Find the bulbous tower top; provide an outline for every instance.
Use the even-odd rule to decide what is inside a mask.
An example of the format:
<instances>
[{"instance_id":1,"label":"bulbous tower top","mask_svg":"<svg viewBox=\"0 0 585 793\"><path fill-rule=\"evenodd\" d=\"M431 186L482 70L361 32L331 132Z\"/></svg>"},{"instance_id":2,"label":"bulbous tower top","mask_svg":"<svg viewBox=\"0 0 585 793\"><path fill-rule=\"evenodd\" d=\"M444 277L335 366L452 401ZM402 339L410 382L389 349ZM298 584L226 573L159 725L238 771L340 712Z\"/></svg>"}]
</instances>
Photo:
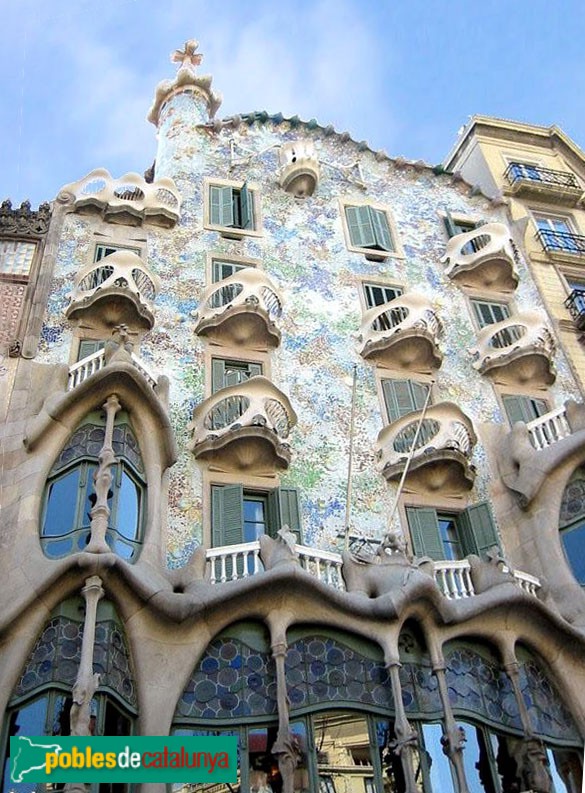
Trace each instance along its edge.
<instances>
[{"instance_id":1,"label":"bulbous tower top","mask_svg":"<svg viewBox=\"0 0 585 793\"><path fill-rule=\"evenodd\" d=\"M211 75L200 75L196 71L204 56L197 51L199 44L196 40L192 39L185 42L183 49L177 49L171 55L171 61L178 64L177 74L173 80L163 80L157 86L153 103L148 114L147 119L159 128L165 116L165 111L172 97L182 94L191 94L197 109L198 123L205 123L212 120L221 104L222 99L221 95L214 92L211 87L212 79Z\"/></svg>"}]
</instances>

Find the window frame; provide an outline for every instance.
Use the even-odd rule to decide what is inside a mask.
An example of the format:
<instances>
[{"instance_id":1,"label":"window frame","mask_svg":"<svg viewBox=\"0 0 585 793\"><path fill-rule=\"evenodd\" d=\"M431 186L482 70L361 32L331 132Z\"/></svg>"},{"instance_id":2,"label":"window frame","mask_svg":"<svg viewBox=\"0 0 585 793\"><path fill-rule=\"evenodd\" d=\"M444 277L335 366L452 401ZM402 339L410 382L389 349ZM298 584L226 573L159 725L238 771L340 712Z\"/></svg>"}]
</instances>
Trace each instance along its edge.
<instances>
[{"instance_id":1,"label":"window frame","mask_svg":"<svg viewBox=\"0 0 585 793\"><path fill-rule=\"evenodd\" d=\"M498 392L498 396L501 407L502 415L509 426L511 430L516 422L512 422L509 414L509 410L506 406L506 400L513 398L524 400L540 401L546 406L546 410L542 413L527 420L529 421L544 415L554 409L550 395L547 390L538 394L533 392L529 393L523 393L520 391L517 390L513 391ZM527 406L525 405L518 410L528 416L528 410L524 410ZM516 421L527 421L523 418Z\"/></svg>"},{"instance_id":2,"label":"window frame","mask_svg":"<svg viewBox=\"0 0 585 793\"><path fill-rule=\"evenodd\" d=\"M347 250L364 255L370 260L379 261L389 258L405 258L398 234L398 230L390 208L385 204L359 199L339 198L340 216ZM389 235L393 246L392 250L379 249L375 247L361 246L354 244L350 231L348 218L346 212L347 208L358 208L366 206L375 211L384 213L386 219Z\"/></svg>"},{"instance_id":3,"label":"window frame","mask_svg":"<svg viewBox=\"0 0 585 793\"><path fill-rule=\"evenodd\" d=\"M258 185L247 180L237 181L218 178L205 178L203 187L204 191L203 224L204 229L219 232L224 238L239 239L243 237L263 237L260 193L260 189ZM242 228L235 226L225 226L212 222L211 197L211 188L230 188L234 190L240 190L245 186L250 193L253 219L253 228Z\"/></svg>"},{"instance_id":4,"label":"window frame","mask_svg":"<svg viewBox=\"0 0 585 793\"><path fill-rule=\"evenodd\" d=\"M433 404L434 394L432 380L421 377L410 377L408 372L403 372L400 377L395 373L381 371L379 374L379 390L380 400L383 410L383 416L387 419L386 423L389 425L412 413L416 412L423 409L427 394L430 389L430 397L429 406ZM388 403L386 382L395 383L408 383L409 394L412 398L413 404L418 400L420 402L419 397L423 399L420 407L415 407L411 410L402 412L394 418ZM420 394L416 396L416 387L427 390L424 396ZM395 394L395 399L397 403L400 397Z\"/></svg>"},{"instance_id":5,"label":"window frame","mask_svg":"<svg viewBox=\"0 0 585 793\"><path fill-rule=\"evenodd\" d=\"M489 501L485 500L470 504L463 508L453 505L419 503L404 503L403 510L405 532L411 552L417 557L428 556L435 561L448 561L438 521L441 516L454 517L463 559L471 553L484 556L491 547L502 548L502 538ZM428 534L423 542L424 522L429 526L432 517L430 513L434 513L437 534ZM420 535L414 540L416 531ZM411 514L413 519L411 524Z\"/></svg>"},{"instance_id":6,"label":"window frame","mask_svg":"<svg viewBox=\"0 0 585 793\"><path fill-rule=\"evenodd\" d=\"M397 297L403 296L407 288L397 283L386 282L368 278L363 278L360 280L359 295L360 303L363 313L376 307L386 305L392 301L385 301L384 303L369 305L367 289L370 288L376 288L384 290L388 289L398 292Z\"/></svg>"},{"instance_id":7,"label":"window frame","mask_svg":"<svg viewBox=\"0 0 585 793\"><path fill-rule=\"evenodd\" d=\"M223 279L217 280L214 279L214 267L216 262L220 262L233 265L237 268L235 272L239 272L243 269L252 268L260 270L262 269L260 260L231 254L224 254L220 252L207 252L206 257L206 285L210 286L221 283L221 281L231 276L227 276Z\"/></svg>"},{"instance_id":8,"label":"window frame","mask_svg":"<svg viewBox=\"0 0 585 793\"><path fill-rule=\"evenodd\" d=\"M475 294L471 294L467 296L469 307L469 311L473 325L478 333L486 328L499 322L512 318L515 312L514 306L511 300L501 299L490 296ZM485 304L491 306L505 307L508 312L508 316L501 320L497 320L493 322L482 324L478 309L478 304Z\"/></svg>"},{"instance_id":9,"label":"window frame","mask_svg":"<svg viewBox=\"0 0 585 793\"><path fill-rule=\"evenodd\" d=\"M96 264L104 260L108 256L120 251L128 251L142 257L143 251L143 246L134 246L127 244L119 244L116 242L110 242L94 241L93 258L92 263ZM102 255L100 258L97 258L98 250L103 247L104 249L111 248L111 253Z\"/></svg>"}]
</instances>

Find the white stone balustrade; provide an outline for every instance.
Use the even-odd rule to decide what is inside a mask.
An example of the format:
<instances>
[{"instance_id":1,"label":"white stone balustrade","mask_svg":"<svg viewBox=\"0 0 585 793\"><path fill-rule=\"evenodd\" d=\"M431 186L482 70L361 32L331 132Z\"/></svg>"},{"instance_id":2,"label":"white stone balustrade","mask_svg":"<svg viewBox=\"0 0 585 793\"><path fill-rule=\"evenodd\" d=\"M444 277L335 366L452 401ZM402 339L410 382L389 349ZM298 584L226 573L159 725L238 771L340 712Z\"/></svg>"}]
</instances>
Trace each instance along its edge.
<instances>
[{"instance_id":1,"label":"white stone balustrade","mask_svg":"<svg viewBox=\"0 0 585 793\"><path fill-rule=\"evenodd\" d=\"M431 348L426 354L436 366L440 365L442 356L439 349L439 338L443 330L441 322L435 310L426 296L412 292L408 292L384 304L372 308L364 312L359 339L363 343L359 354L367 358L385 348L393 347L392 354L395 354L394 346L408 343L411 348L418 338L422 346Z\"/></svg>"},{"instance_id":2,"label":"white stone balustrade","mask_svg":"<svg viewBox=\"0 0 585 793\"><path fill-rule=\"evenodd\" d=\"M239 384L224 388L212 395L196 408L190 427L193 431L193 443L196 444L210 437L218 437L227 433L234 429L257 426L272 430L279 439L286 439L292 427L296 424L297 418L288 398L268 379L262 376L256 376Z\"/></svg>"},{"instance_id":3,"label":"white stone balustrade","mask_svg":"<svg viewBox=\"0 0 585 793\"><path fill-rule=\"evenodd\" d=\"M279 181L284 190L300 198L312 195L318 184L320 175L320 168L316 152L312 141L306 140L299 140L285 143L280 148L279 156L280 164Z\"/></svg>"},{"instance_id":4,"label":"white stone balustrade","mask_svg":"<svg viewBox=\"0 0 585 793\"><path fill-rule=\"evenodd\" d=\"M565 406L549 412L531 421L526 424L530 440L535 449L540 450L545 448L558 441L571 435L572 432L567 419Z\"/></svg>"},{"instance_id":5,"label":"white stone balustrade","mask_svg":"<svg viewBox=\"0 0 585 793\"><path fill-rule=\"evenodd\" d=\"M262 573L264 569L260 556L260 543L257 541L248 543L206 549L209 583L215 584L244 579ZM320 581L337 590L345 591L345 585L342 575L342 558L340 554L297 544L294 549L302 568ZM439 589L448 600L455 600L468 598L476 596L470 573L470 564L467 558L462 560L442 560L433 562L433 577ZM513 579L517 586L529 595L536 597L541 584L537 578L521 571L512 570ZM509 572L508 568L504 566L504 572Z\"/></svg>"},{"instance_id":6,"label":"white stone balustrade","mask_svg":"<svg viewBox=\"0 0 585 793\"><path fill-rule=\"evenodd\" d=\"M69 367L68 391L72 390L86 380L91 376L106 366L105 353L104 349L100 349L74 364ZM133 365L143 376L154 390L157 383L156 376L152 373L145 363L135 354L131 352L131 360Z\"/></svg>"},{"instance_id":7,"label":"white stone balustrade","mask_svg":"<svg viewBox=\"0 0 585 793\"><path fill-rule=\"evenodd\" d=\"M515 261L514 251L507 227L503 224L495 222L482 225L471 231L453 236L447 243L446 252L440 261L448 263L445 272L449 277L467 282L472 285L478 285L514 289L519 281Z\"/></svg>"},{"instance_id":8,"label":"white stone balustrade","mask_svg":"<svg viewBox=\"0 0 585 793\"><path fill-rule=\"evenodd\" d=\"M514 315L502 321L488 325L479 332L476 345L469 349L473 359L473 367L483 374L494 368L505 366L526 356L538 356L545 359L545 368L549 373L544 382L550 383L554 381L552 363L556 347L554 338L542 314L537 311L526 311Z\"/></svg>"},{"instance_id":9,"label":"white stone balustrade","mask_svg":"<svg viewBox=\"0 0 585 793\"><path fill-rule=\"evenodd\" d=\"M165 177L148 184L143 177L135 173L127 173L119 179L114 179L107 170L102 168L93 171L78 181L68 184L60 191L59 198L64 201L71 200L75 211L95 210L101 213L106 221L140 226L144 220L167 227L173 227L180 218L180 195L172 179Z\"/></svg>"},{"instance_id":10,"label":"white stone balustrade","mask_svg":"<svg viewBox=\"0 0 585 793\"><path fill-rule=\"evenodd\" d=\"M423 411L411 412L382 429L378 436L377 445L378 465L387 478L392 478L399 474L414 443L413 465L419 460L433 461L439 459L444 451L456 451L466 460L470 459L477 438L471 421L455 403L442 402L428 407L419 429L419 424Z\"/></svg>"}]
</instances>

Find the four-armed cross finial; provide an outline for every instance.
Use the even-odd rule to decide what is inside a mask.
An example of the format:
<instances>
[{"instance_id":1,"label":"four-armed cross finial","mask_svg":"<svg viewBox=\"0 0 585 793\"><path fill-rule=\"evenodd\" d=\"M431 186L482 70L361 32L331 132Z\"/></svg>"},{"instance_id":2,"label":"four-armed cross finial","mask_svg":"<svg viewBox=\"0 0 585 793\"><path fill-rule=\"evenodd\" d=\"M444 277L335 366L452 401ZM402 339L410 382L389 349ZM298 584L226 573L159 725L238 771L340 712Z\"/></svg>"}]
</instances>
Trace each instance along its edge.
<instances>
[{"instance_id":1,"label":"four-armed cross finial","mask_svg":"<svg viewBox=\"0 0 585 793\"><path fill-rule=\"evenodd\" d=\"M185 67L193 69L200 64L203 58L202 54L196 52L199 45L198 41L193 39L186 41L182 50L178 49L171 54L171 62L179 63L181 68Z\"/></svg>"}]
</instances>

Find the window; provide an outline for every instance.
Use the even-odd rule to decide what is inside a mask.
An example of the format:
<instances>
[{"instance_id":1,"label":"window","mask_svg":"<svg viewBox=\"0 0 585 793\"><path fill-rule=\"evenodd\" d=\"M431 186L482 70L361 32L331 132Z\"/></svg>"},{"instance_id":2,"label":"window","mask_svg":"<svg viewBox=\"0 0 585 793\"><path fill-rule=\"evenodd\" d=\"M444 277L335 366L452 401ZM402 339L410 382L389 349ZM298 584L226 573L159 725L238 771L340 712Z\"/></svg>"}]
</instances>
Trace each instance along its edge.
<instances>
[{"instance_id":1,"label":"window","mask_svg":"<svg viewBox=\"0 0 585 793\"><path fill-rule=\"evenodd\" d=\"M406 507L406 513L413 551L416 556L428 556L434 560L460 559L470 554L484 555L493 546L499 546L498 534L488 502L481 502L457 513L453 513L426 507Z\"/></svg>"},{"instance_id":2,"label":"window","mask_svg":"<svg viewBox=\"0 0 585 793\"><path fill-rule=\"evenodd\" d=\"M254 541L264 534L274 537L285 524L297 535L298 542L302 542L300 508L297 488L278 488L267 491L247 490L240 484L221 486L212 486L211 494L212 500L212 545L216 547Z\"/></svg>"},{"instance_id":3,"label":"window","mask_svg":"<svg viewBox=\"0 0 585 793\"><path fill-rule=\"evenodd\" d=\"M396 249L388 213L385 209L375 207L368 205L360 205L358 206L345 206L344 209L350 250L356 250L367 254L375 251L396 253Z\"/></svg>"},{"instance_id":4,"label":"window","mask_svg":"<svg viewBox=\"0 0 585 793\"><path fill-rule=\"evenodd\" d=\"M443 220L449 238L475 230L479 224L475 221L468 219L455 219L449 211L447 210Z\"/></svg>"},{"instance_id":5,"label":"window","mask_svg":"<svg viewBox=\"0 0 585 793\"><path fill-rule=\"evenodd\" d=\"M576 471L566 487L561 504L559 529L561 542L566 558L575 578L584 587L585 585L585 472L583 468Z\"/></svg>"},{"instance_id":6,"label":"window","mask_svg":"<svg viewBox=\"0 0 585 793\"><path fill-rule=\"evenodd\" d=\"M94 262L98 262L107 256L120 250L125 250L141 255L141 248L128 247L110 244L97 244L95 248L94 257Z\"/></svg>"},{"instance_id":7,"label":"window","mask_svg":"<svg viewBox=\"0 0 585 793\"><path fill-rule=\"evenodd\" d=\"M30 272L37 245L33 242L29 242L9 240L0 240L0 273L5 276L24 277L28 277Z\"/></svg>"},{"instance_id":8,"label":"window","mask_svg":"<svg viewBox=\"0 0 585 793\"><path fill-rule=\"evenodd\" d=\"M75 432L52 468L47 483L41 530L41 544L45 555L51 558L60 558L85 549L90 537L91 511L95 503L94 476L98 468L98 456L103 444L105 426L100 414L95 414ZM109 517L106 541L115 553L125 559L134 561L138 557L144 513L143 500L145 487L142 461L137 443L124 413L119 413L113 435L113 448L117 461L112 467L113 478L108 496Z\"/></svg>"},{"instance_id":9,"label":"window","mask_svg":"<svg viewBox=\"0 0 585 793\"><path fill-rule=\"evenodd\" d=\"M77 357L77 361L81 361L99 350L103 349L105 345L105 341L92 339L84 339L80 341Z\"/></svg>"},{"instance_id":10,"label":"window","mask_svg":"<svg viewBox=\"0 0 585 793\"><path fill-rule=\"evenodd\" d=\"M239 360L231 360L215 358L212 361L212 383L211 392L215 393L223 388L240 384L255 376L262 375L263 370L262 363Z\"/></svg>"},{"instance_id":11,"label":"window","mask_svg":"<svg viewBox=\"0 0 585 793\"><path fill-rule=\"evenodd\" d=\"M564 277L569 293L569 297L565 300L565 304L577 326L581 331L585 326L585 280L566 274L565 273Z\"/></svg>"},{"instance_id":12,"label":"window","mask_svg":"<svg viewBox=\"0 0 585 793\"><path fill-rule=\"evenodd\" d=\"M510 426L514 426L516 422L521 421L527 423L547 413L550 409L546 400L528 396L506 394L502 396L502 401Z\"/></svg>"},{"instance_id":13,"label":"window","mask_svg":"<svg viewBox=\"0 0 585 793\"><path fill-rule=\"evenodd\" d=\"M211 274L213 284L221 281L250 266L249 264L243 264L232 261L229 261L217 259L212 259L212 270Z\"/></svg>"},{"instance_id":14,"label":"window","mask_svg":"<svg viewBox=\"0 0 585 793\"><path fill-rule=\"evenodd\" d=\"M259 218L258 191L252 188L245 182L240 185L229 183L207 184L205 215L206 221L205 225L211 228L219 230L226 236L241 236L241 232L248 234L258 234ZM233 230L235 234L230 234L228 230Z\"/></svg>"},{"instance_id":15,"label":"window","mask_svg":"<svg viewBox=\"0 0 585 793\"><path fill-rule=\"evenodd\" d=\"M369 283L364 283L363 287L366 306L369 309L388 303L403 294L402 288L394 286Z\"/></svg>"},{"instance_id":16,"label":"window","mask_svg":"<svg viewBox=\"0 0 585 793\"><path fill-rule=\"evenodd\" d=\"M382 388L389 422L393 422L407 414L415 411L420 410L424 407L430 388L429 384L421 383L407 379L384 379L382 382Z\"/></svg>"},{"instance_id":17,"label":"window","mask_svg":"<svg viewBox=\"0 0 585 793\"><path fill-rule=\"evenodd\" d=\"M558 251L570 253L585 253L585 246L582 237L575 234L571 220L567 217L535 214L534 218L538 231L538 237L546 251Z\"/></svg>"},{"instance_id":18,"label":"window","mask_svg":"<svg viewBox=\"0 0 585 793\"><path fill-rule=\"evenodd\" d=\"M471 300L471 304L478 324L480 329L492 324L500 322L510 317L510 310L508 304L503 303L479 300Z\"/></svg>"}]
</instances>

